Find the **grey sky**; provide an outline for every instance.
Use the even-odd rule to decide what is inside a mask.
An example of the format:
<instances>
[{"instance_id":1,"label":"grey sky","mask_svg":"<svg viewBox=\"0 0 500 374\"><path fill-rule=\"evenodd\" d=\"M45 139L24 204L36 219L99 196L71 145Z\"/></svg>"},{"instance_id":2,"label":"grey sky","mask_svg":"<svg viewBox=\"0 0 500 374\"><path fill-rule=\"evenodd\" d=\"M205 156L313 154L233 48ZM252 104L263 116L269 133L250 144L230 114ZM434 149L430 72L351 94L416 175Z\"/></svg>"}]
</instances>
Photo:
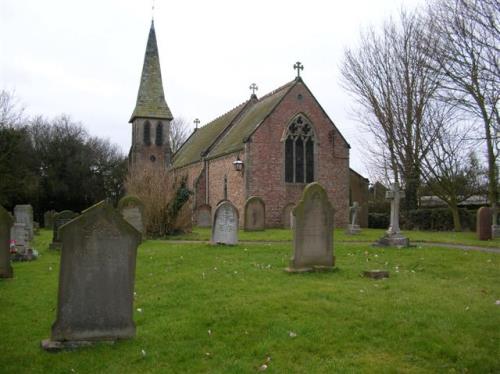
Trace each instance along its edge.
<instances>
[{"instance_id":1,"label":"grey sky","mask_svg":"<svg viewBox=\"0 0 500 374\"><path fill-rule=\"evenodd\" d=\"M234 0L192 0L176 1L156 0L154 16L166 99L174 117L183 117L191 123L197 116L203 125L250 97L249 84L258 83L258 97L293 79L295 75L292 65L299 59L304 65L303 79L351 145L351 167L368 176L362 160L363 138L360 127L351 115L354 102L339 85L339 68L345 47L356 45L361 28L380 24L386 18L397 13L401 7L412 8L424 0L361 0L339 1L315 0L254 0L250 2ZM62 0L0 0L0 88L15 90L30 114L42 114L51 117L65 112L82 122L92 135L108 138L128 153L131 135L129 119L134 107L151 18L151 0L88 0L84 1Z\"/></svg>"}]
</instances>

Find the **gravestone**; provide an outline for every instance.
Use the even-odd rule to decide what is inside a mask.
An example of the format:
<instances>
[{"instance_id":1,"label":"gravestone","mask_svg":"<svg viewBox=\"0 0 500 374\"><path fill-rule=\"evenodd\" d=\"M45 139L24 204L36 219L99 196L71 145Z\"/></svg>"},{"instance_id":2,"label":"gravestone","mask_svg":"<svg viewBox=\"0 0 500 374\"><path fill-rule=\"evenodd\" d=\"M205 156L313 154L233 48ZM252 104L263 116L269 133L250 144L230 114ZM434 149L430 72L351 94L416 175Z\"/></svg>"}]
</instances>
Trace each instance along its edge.
<instances>
[{"instance_id":1,"label":"gravestone","mask_svg":"<svg viewBox=\"0 0 500 374\"><path fill-rule=\"evenodd\" d=\"M47 350L56 350L86 345L94 341L132 338L135 334L135 325L133 321L133 298L137 248L141 241L141 234L107 203L103 201L82 212L80 216L60 227L60 236L62 243L56 320L52 326L51 339L42 341L42 347Z\"/></svg>"},{"instance_id":2,"label":"gravestone","mask_svg":"<svg viewBox=\"0 0 500 374\"><path fill-rule=\"evenodd\" d=\"M138 197L129 195L122 198L118 203L117 207L119 211L127 222L128 222L137 230L142 234L146 233L145 232L144 221L144 205Z\"/></svg>"},{"instance_id":3,"label":"gravestone","mask_svg":"<svg viewBox=\"0 0 500 374\"><path fill-rule=\"evenodd\" d=\"M64 210L54 215L53 228L53 237L52 242L49 247L51 249L59 249L61 246L61 242L59 238L59 228L73 219L79 215L71 210Z\"/></svg>"},{"instance_id":4,"label":"gravestone","mask_svg":"<svg viewBox=\"0 0 500 374\"><path fill-rule=\"evenodd\" d=\"M477 236L479 240L488 240L492 238L492 210L488 207L482 207L477 210L476 230Z\"/></svg>"},{"instance_id":5,"label":"gravestone","mask_svg":"<svg viewBox=\"0 0 500 374\"><path fill-rule=\"evenodd\" d=\"M400 203L401 198L405 197L404 191L400 190L398 182L392 183L391 189L386 192L386 199L390 200L391 202L390 225L385 235L374 244L376 246L386 246L405 247L409 247L409 239L407 238L401 233L399 225Z\"/></svg>"},{"instance_id":6,"label":"gravestone","mask_svg":"<svg viewBox=\"0 0 500 374\"><path fill-rule=\"evenodd\" d=\"M293 256L286 271L291 272L321 271L334 269L335 261L333 245L334 210L329 200L325 190L319 183L315 182L307 185L303 192L302 198L292 212L294 217L295 223L293 244L294 252Z\"/></svg>"},{"instance_id":7,"label":"gravestone","mask_svg":"<svg viewBox=\"0 0 500 374\"><path fill-rule=\"evenodd\" d=\"M46 211L44 214L44 221L43 221L45 229L46 228L53 229L53 223L54 215L57 213L53 210L49 210L51 211Z\"/></svg>"},{"instance_id":8,"label":"gravestone","mask_svg":"<svg viewBox=\"0 0 500 374\"><path fill-rule=\"evenodd\" d=\"M359 224L356 223L357 221L358 212L361 210L357 201L354 201L352 207L350 207L350 211L352 216L351 223L347 225L346 234L353 235L359 234L361 231Z\"/></svg>"},{"instance_id":9,"label":"gravestone","mask_svg":"<svg viewBox=\"0 0 500 374\"><path fill-rule=\"evenodd\" d=\"M283 228L288 229L293 229L293 216L292 211L296 204L290 203L283 208L283 215L282 220L283 224Z\"/></svg>"},{"instance_id":10,"label":"gravestone","mask_svg":"<svg viewBox=\"0 0 500 374\"><path fill-rule=\"evenodd\" d=\"M265 230L265 205L263 200L259 197L253 196L248 199L245 204L245 212L244 231L261 231Z\"/></svg>"},{"instance_id":11,"label":"gravestone","mask_svg":"<svg viewBox=\"0 0 500 374\"><path fill-rule=\"evenodd\" d=\"M212 229L212 243L217 244L221 244L234 245L238 243L238 236L239 218L237 210L232 203L226 200L218 204L215 210L214 215Z\"/></svg>"},{"instance_id":12,"label":"gravestone","mask_svg":"<svg viewBox=\"0 0 500 374\"><path fill-rule=\"evenodd\" d=\"M10 234L11 239L15 241L15 247L16 253L21 254L25 254L30 246L28 232L24 223L19 223L15 222L11 229L11 236Z\"/></svg>"},{"instance_id":13,"label":"gravestone","mask_svg":"<svg viewBox=\"0 0 500 374\"><path fill-rule=\"evenodd\" d=\"M210 205L205 204L200 206L196 209L195 219L196 217L196 225L199 227L211 227L211 209Z\"/></svg>"},{"instance_id":14,"label":"gravestone","mask_svg":"<svg viewBox=\"0 0 500 374\"><path fill-rule=\"evenodd\" d=\"M13 277L13 270L10 261L10 236L11 228L14 222L14 220L11 216L7 210L5 210L0 204L0 278L9 278Z\"/></svg>"},{"instance_id":15,"label":"gravestone","mask_svg":"<svg viewBox=\"0 0 500 374\"><path fill-rule=\"evenodd\" d=\"M33 209L31 205L27 204L23 204L21 205L16 205L14 208L14 212L15 222L25 224L25 228L28 233L28 240L32 240L34 235L33 218Z\"/></svg>"}]
</instances>

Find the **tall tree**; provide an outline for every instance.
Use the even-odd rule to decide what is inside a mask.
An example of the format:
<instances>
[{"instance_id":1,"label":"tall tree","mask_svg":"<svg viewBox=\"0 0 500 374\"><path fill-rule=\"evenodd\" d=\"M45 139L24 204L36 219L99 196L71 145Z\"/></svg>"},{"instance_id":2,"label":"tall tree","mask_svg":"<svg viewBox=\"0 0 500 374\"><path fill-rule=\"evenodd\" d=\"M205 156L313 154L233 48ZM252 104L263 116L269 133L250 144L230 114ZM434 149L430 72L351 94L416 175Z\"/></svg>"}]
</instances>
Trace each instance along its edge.
<instances>
[{"instance_id":1,"label":"tall tree","mask_svg":"<svg viewBox=\"0 0 500 374\"><path fill-rule=\"evenodd\" d=\"M419 14L402 11L397 21L389 19L380 30L370 29L361 35L360 45L354 49L347 49L341 69L344 87L351 93L358 104L358 117L375 139L376 145L372 150L372 154L382 169L390 170L392 179L402 183L406 193L405 210L416 209L418 201L417 195L421 178L421 162L431 145L435 133L439 131L438 126L433 120L433 111L436 109L432 101L439 84L436 71L429 69L427 47L423 35L425 22Z\"/></svg>"},{"instance_id":2,"label":"tall tree","mask_svg":"<svg viewBox=\"0 0 500 374\"><path fill-rule=\"evenodd\" d=\"M500 127L499 108L500 86L500 65L499 61L500 51L500 2L496 0L433 0L428 8L429 19L434 28L429 33L433 40L429 55L433 66L440 75L444 88L441 92L441 99L447 103L454 103L468 113L481 124L488 165L488 197L492 208L496 211L499 199L498 182L498 163Z\"/></svg>"},{"instance_id":3,"label":"tall tree","mask_svg":"<svg viewBox=\"0 0 500 374\"><path fill-rule=\"evenodd\" d=\"M189 127L188 128L187 121L182 117L178 117L171 121L170 126L169 139L172 152L174 153L181 147L188 137L189 135L188 131Z\"/></svg>"}]
</instances>

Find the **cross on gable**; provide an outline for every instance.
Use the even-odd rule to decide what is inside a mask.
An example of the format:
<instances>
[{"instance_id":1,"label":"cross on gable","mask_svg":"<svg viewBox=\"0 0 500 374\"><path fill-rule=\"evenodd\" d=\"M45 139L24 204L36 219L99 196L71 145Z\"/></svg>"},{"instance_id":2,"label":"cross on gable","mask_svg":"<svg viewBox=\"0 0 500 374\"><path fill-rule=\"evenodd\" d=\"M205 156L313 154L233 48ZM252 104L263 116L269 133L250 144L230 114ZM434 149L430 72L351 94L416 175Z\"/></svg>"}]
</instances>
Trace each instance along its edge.
<instances>
[{"instance_id":1,"label":"cross on gable","mask_svg":"<svg viewBox=\"0 0 500 374\"><path fill-rule=\"evenodd\" d=\"M199 124L200 124L200 120L197 118L193 121L195 125L196 130L197 129Z\"/></svg>"},{"instance_id":2,"label":"cross on gable","mask_svg":"<svg viewBox=\"0 0 500 374\"><path fill-rule=\"evenodd\" d=\"M293 67L296 71L297 69L297 78L300 78L300 70L303 70L304 68L304 67L301 62L297 61L294 65Z\"/></svg>"},{"instance_id":3,"label":"cross on gable","mask_svg":"<svg viewBox=\"0 0 500 374\"><path fill-rule=\"evenodd\" d=\"M256 95L255 94L255 91L259 90L258 89L258 85L257 87L256 83L252 83L249 87L250 90L252 90L252 96Z\"/></svg>"}]
</instances>

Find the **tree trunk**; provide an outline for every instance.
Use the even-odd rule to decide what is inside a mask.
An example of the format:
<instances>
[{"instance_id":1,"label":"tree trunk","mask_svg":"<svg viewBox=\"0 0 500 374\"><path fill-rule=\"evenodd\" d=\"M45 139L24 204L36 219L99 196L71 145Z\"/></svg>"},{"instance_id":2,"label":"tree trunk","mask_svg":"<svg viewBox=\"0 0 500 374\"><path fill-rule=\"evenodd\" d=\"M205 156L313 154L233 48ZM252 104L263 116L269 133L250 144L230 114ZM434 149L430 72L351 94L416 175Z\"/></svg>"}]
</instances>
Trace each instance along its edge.
<instances>
[{"instance_id":1,"label":"tree trunk","mask_svg":"<svg viewBox=\"0 0 500 374\"><path fill-rule=\"evenodd\" d=\"M456 232L461 232L462 230L460 219L459 210L457 205L455 204L451 205L449 207L452 213L453 218L454 230Z\"/></svg>"}]
</instances>

